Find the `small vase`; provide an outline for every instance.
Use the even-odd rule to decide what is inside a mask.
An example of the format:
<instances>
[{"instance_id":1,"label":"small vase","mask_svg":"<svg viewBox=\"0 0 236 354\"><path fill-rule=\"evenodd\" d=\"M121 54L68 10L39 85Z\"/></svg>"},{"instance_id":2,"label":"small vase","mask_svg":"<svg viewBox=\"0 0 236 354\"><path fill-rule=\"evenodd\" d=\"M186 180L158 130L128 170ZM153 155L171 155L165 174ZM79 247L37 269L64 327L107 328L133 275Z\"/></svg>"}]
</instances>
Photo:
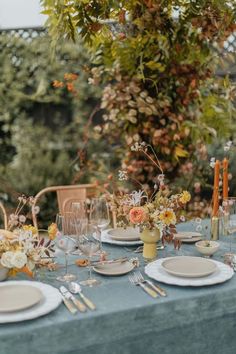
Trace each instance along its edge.
<instances>
[{"instance_id":1,"label":"small vase","mask_svg":"<svg viewBox=\"0 0 236 354\"><path fill-rule=\"evenodd\" d=\"M160 233L159 229L149 230L150 229L145 229L141 232L140 237L143 242L144 242L143 251L143 256L145 260L149 262L150 261L154 260L157 256L157 243L160 239Z\"/></svg>"},{"instance_id":2,"label":"small vase","mask_svg":"<svg viewBox=\"0 0 236 354\"><path fill-rule=\"evenodd\" d=\"M0 281L6 280L8 276L9 269L0 265Z\"/></svg>"}]
</instances>

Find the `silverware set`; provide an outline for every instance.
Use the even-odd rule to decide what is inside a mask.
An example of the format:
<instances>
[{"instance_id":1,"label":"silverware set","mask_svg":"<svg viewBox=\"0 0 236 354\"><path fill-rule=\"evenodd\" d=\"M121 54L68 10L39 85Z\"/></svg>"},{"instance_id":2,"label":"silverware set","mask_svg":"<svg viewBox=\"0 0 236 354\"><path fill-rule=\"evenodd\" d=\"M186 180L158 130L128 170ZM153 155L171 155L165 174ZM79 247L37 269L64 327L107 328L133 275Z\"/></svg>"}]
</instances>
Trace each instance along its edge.
<instances>
[{"instance_id":1,"label":"silverware set","mask_svg":"<svg viewBox=\"0 0 236 354\"><path fill-rule=\"evenodd\" d=\"M155 284L151 281L149 279L145 279L141 273L142 272L138 271L133 273L129 276L129 281L134 285L139 286L149 295L154 298L156 298L160 296L164 297L168 296L167 295L166 291L159 286L160 285Z\"/></svg>"},{"instance_id":2,"label":"silverware set","mask_svg":"<svg viewBox=\"0 0 236 354\"><path fill-rule=\"evenodd\" d=\"M81 288L79 284L74 282L70 282L72 283L69 283L69 291L64 285L59 288L62 298L63 301L68 310L73 314L75 314L79 311L83 313L87 311L87 309L94 310L96 309L96 307L91 300L88 299L83 293ZM79 294L80 297L82 301L78 300L73 294Z\"/></svg>"}]
</instances>

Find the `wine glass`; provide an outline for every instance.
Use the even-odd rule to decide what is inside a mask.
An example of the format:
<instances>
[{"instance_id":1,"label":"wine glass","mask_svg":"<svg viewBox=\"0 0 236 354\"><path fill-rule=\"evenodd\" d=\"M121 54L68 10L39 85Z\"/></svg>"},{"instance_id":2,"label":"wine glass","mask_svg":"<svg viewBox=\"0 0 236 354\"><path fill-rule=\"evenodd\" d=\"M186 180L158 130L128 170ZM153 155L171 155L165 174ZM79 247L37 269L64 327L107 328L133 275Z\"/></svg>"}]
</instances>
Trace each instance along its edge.
<instances>
[{"instance_id":1,"label":"wine glass","mask_svg":"<svg viewBox=\"0 0 236 354\"><path fill-rule=\"evenodd\" d=\"M223 201L222 206L223 214L222 219L223 223L223 227L227 236L229 236L230 246L229 253L224 256L228 257L227 256L232 258L233 259L234 258L234 254L232 251L232 237L236 232L236 198L228 198Z\"/></svg>"},{"instance_id":2,"label":"wine glass","mask_svg":"<svg viewBox=\"0 0 236 354\"><path fill-rule=\"evenodd\" d=\"M68 257L69 253L75 249L77 236L75 217L74 219L74 214L70 213L65 213L65 215L63 215L57 214L56 221L56 223L58 231L56 239L56 244L58 248L64 252L65 258L65 274L56 278L59 281L64 282L68 282L72 281L76 279L76 275L68 273Z\"/></svg>"},{"instance_id":3,"label":"wine glass","mask_svg":"<svg viewBox=\"0 0 236 354\"><path fill-rule=\"evenodd\" d=\"M78 200L76 201L71 203L70 211L74 213L77 220L86 219L87 219L88 215L88 205L86 200Z\"/></svg>"},{"instance_id":4,"label":"wine glass","mask_svg":"<svg viewBox=\"0 0 236 354\"><path fill-rule=\"evenodd\" d=\"M92 278L92 271L91 260L92 256L96 254L99 249L100 245L100 238L98 234L98 230L96 226L88 222L83 224L80 230L80 234L78 238L78 244L79 248L85 256L86 255L89 259L89 276L87 280L83 281L80 282L81 285L88 286L92 287L92 286L100 284L101 282L96 279Z\"/></svg>"},{"instance_id":5,"label":"wine glass","mask_svg":"<svg viewBox=\"0 0 236 354\"><path fill-rule=\"evenodd\" d=\"M76 231L79 231L85 222L86 223L87 223L88 213L88 205L86 200L78 200L73 202L72 202L70 207L70 211L75 215L75 219L78 230ZM75 255L80 255L82 254L80 250L78 249L72 252Z\"/></svg>"},{"instance_id":6,"label":"wine glass","mask_svg":"<svg viewBox=\"0 0 236 354\"><path fill-rule=\"evenodd\" d=\"M93 198L91 202L90 211L90 222L93 224L97 227L100 234L100 239L101 237L101 233L110 223L110 216L108 204L105 198ZM100 243L100 251L102 251L102 243Z\"/></svg>"}]
</instances>

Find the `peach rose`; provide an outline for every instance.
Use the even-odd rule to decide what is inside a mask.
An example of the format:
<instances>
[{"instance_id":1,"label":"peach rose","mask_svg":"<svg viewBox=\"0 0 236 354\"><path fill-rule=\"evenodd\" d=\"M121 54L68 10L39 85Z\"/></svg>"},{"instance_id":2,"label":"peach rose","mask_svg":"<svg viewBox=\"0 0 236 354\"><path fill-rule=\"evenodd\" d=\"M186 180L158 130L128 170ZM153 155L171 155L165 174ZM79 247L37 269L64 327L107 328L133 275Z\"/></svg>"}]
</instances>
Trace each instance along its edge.
<instances>
[{"instance_id":1,"label":"peach rose","mask_svg":"<svg viewBox=\"0 0 236 354\"><path fill-rule=\"evenodd\" d=\"M131 223L136 224L137 224L141 223L145 221L147 217L147 215L144 209L145 208L139 207L134 207L130 210L129 214L129 218Z\"/></svg>"}]
</instances>

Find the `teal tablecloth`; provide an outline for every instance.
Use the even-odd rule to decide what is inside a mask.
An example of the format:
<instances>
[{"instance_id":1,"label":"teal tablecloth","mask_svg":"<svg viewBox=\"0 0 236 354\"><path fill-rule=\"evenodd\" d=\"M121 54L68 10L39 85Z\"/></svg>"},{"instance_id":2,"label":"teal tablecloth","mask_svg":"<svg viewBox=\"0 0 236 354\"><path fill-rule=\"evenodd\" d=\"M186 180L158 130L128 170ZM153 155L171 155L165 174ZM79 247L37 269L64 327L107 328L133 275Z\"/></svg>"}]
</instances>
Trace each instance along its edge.
<instances>
[{"instance_id":1,"label":"teal tablecloth","mask_svg":"<svg viewBox=\"0 0 236 354\"><path fill-rule=\"evenodd\" d=\"M184 288L162 284L168 293L168 297L164 298L152 299L138 287L133 286L129 283L128 276L114 277L103 277L96 274L102 281L102 285L95 288L84 288L84 292L97 304L97 311L84 314L71 315L63 305L50 314L38 319L15 324L0 325L0 354L121 354L197 354L201 353L212 354L235 354L236 350L236 277L223 284L199 288ZM114 257L126 255L130 256L135 254L125 251L122 247L105 245L103 247ZM56 274L52 272L40 275L42 280L57 287L60 285L55 279ZM221 239L221 251L213 258L222 260L221 256L228 248L228 239ZM84 279L87 275L87 269L71 266L71 270L77 271L79 280ZM184 245L182 249L185 255L198 255L194 247L190 245ZM164 257L175 253L173 246L169 246L159 253L159 257ZM190 225L182 224L181 229L190 229ZM233 246L236 252L236 240L233 240Z\"/></svg>"}]
</instances>

